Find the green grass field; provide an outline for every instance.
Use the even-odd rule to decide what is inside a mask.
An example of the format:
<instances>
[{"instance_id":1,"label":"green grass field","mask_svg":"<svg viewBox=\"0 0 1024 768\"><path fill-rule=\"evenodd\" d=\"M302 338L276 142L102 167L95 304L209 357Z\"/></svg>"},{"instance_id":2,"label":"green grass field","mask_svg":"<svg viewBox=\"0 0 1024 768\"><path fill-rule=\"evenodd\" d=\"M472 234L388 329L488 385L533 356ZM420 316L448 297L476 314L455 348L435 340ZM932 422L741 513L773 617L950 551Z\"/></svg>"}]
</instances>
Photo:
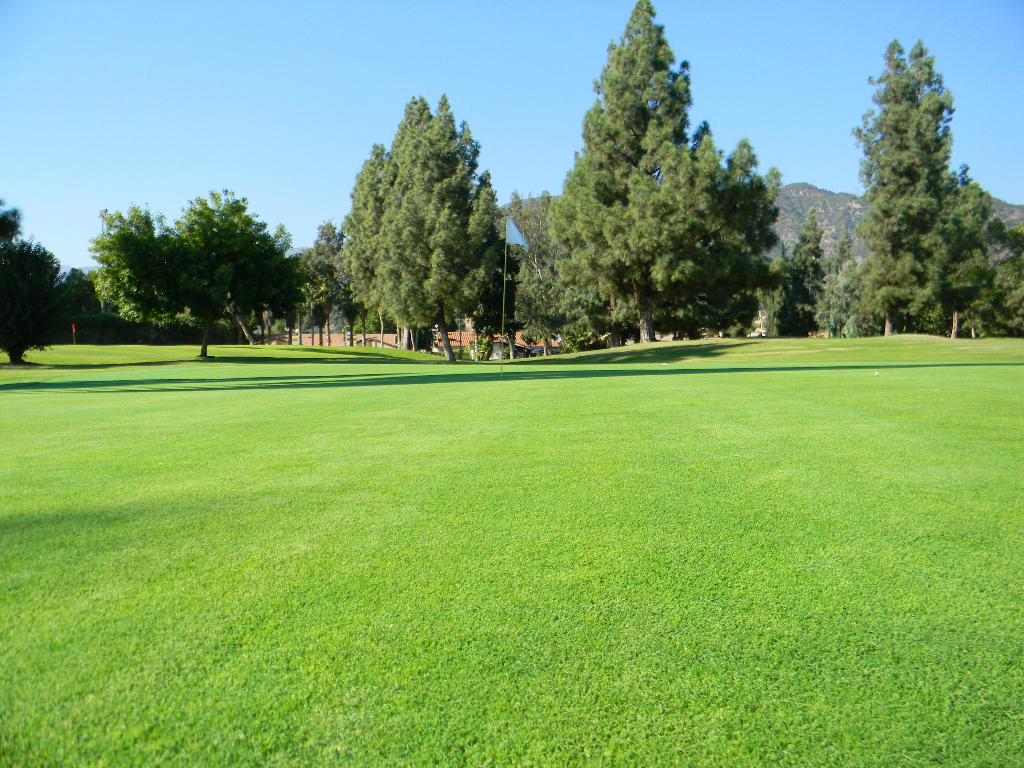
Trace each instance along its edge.
<instances>
[{"instance_id":1,"label":"green grass field","mask_svg":"<svg viewBox=\"0 0 1024 768\"><path fill-rule=\"evenodd\" d=\"M733 766L1024 766L1024 341L903 338L859 340L769 340L668 344L509 364L442 364L418 355L289 348L214 348L212 362L195 361L196 348L64 347L28 356L42 365L0 371L0 766L640 765Z\"/></svg>"}]
</instances>

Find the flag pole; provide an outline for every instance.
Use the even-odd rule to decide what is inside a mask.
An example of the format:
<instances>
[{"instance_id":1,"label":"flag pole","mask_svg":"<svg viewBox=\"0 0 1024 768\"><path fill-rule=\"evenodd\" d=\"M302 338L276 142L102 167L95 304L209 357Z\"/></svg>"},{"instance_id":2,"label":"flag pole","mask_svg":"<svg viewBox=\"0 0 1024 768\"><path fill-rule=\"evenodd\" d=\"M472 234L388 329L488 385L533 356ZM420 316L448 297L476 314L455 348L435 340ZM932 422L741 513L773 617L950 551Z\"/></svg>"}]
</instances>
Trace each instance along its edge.
<instances>
[{"instance_id":1,"label":"flag pole","mask_svg":"<svg viewBox=\"0 0 1024 768\"><path fill-rule=\"evenodd\" d=\"M503 275L502 305L501 328L501 337L505 337L505 309L506 293L507 271L507 259L509 246L506 239L504 250ZM503 368L504 354L499 355L500 377L503 381ZM507 345L508 340L505 339Z\"/></svg>"}]
</instances>

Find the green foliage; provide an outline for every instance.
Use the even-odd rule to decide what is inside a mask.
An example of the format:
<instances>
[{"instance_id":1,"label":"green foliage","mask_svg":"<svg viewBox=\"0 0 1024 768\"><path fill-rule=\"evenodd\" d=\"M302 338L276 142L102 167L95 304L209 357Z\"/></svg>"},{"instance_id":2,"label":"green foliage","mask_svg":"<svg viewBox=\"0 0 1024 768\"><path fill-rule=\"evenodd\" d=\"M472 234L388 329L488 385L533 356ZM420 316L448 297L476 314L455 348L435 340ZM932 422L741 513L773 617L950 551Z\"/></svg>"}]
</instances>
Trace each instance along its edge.
<instances>
[{"instance_id":1,"label":"green foliage","mask_svg":"<svg viewBox=\"0 0 1024 768\"><path fill-rule=\"evenodd\" d=\"M77 268L72 268L66 273L65 280L66 289L65 296L67 315L89 315L101 313L101 304L96 292L96 286L92 276Z\"/></svg>"},{"instance_id":2,"label":"green foliage","mask_svg":"<svg viewBox=\"0 0 1024 768\"><path fill-rule=\"evenodd\" d=\"M514 192L505 214L514 220L530 247L521 255L516 283L515 317L527 338L541 342L547 350L566 322L562 299L564 293L558 268L569 256L550 233L550 211L553 198L545 191L540 197L524 200Z\"/></svg>"},{"instance_id":3,"label":"green foliage","mask_svg":"<svg viewBox=\"0 0 1024 768\"><path fill-rule=\"evenodd\" d=\"M846 230L839 241L834 256L825 262L825 272L817 305L815 318L817 325L831 337L856 337L864 334L870 321L858 313L859 299L859 267L853 255L852 238Z\"/></svg>"},{"instance_id":4,"label":"green foliage","mask_svg":"<svg viewBox=\"0 0 1024 768\"><path fill-rule=\"evenodd\" d=\"M97 294L111 304L127 319L141 321L165 319L184 310L184 306L176 297L176 269L179 259L175 232L166 223L165 218L133 205L126 213L116 212L105 215L104 233L93 241L92 250L100 266L96 280Z\"/></svg>"},{"instance_id":5,"label":"green foliage","mask_svg":"<svg viewBox=\"0 0 1024 768\"><path fill-rule=\"evenodd\" d=\"M46 348L66 321L66 284L57 259L40 244L31 241L0 239L0 348L6 352L12 364L24 364L24 353L29 350Z\"/></svg>"},{"instance_id":6,"label":"green foliage","mask_svg":"<svg viewBox=\"0 0 1024 768\"><path fill-rule=\"evenodd\" d=\"M940 227L940 244L929 261L928 282L931 297L946 314L956 315L973 309L977 316L984 311L978 303L991 285L994 275L989 259L990 230L993 224L993 208L990 195L967 177L965 168L952 178ZM953 320L951 335L957 336L957 323Z\"/></svg>"},{"instance_id":7,"label":"green foliage","mask_svg":"<svg viewBox=\"0 0 1024 768\"><path fill-rule=\"evenodd\" d=\"M378 144L358 176L353 193L353 207L345 225L350 240L345 253L356 296L367 306L374 305L395 316L403 326L427 327L438 324L449 361L455 357L447 345L447 329L458 316L467 316L479 308L484 290L500 269L502 243L496 225L498 218L496 199L487 173L478 173L479 146L465 123L457 127L446 96L441 98L435 115L424 98L410 100L389 151Z\"/></svg>"},{"instance_id":8,"label":"green foliage","mask_svg":"<svg viewBox=\"0 0 1024 768\"><path fill-rule=\"evenodd\" d=\"M816 312L823 288L824 272L823 266L822 231L817 222L815 209L808 212L804 225L790 259L784 262L783 272L781 304L777 312L778 335L805 337L817 329Z\"/></svg>"},{"instance_id":9,"label":"green foliage","mask_svg":"<svg viewBox=\"0 0 1024 768\"><path fill-rule=\"evenodd\" d=\"M248 201L226 191L222 193L211 192L208 198L195 198L176 223L176 242L182 269L175 286L177 303L208 322L233 309L246 313L266 308L282 314L297 303L299 282L295 266L285 255L290 245L290 236L280 225L272 235L268 230L267 225L248 212Z\"/></svg>"},{"instance_id":10,"label":"green foliage","mask_svg":"<svg viewBox=\"0 0 1024 768\"><path fill-rule=\"evenodd\" d=\"M760 254L776 242L771 226L778 215L773 203L780 181L776 171L763 178L755 173L756 157L745 139L727 159L717 150L706 123L689 137L690 78L685 61L676 67L662 27L653 23L654 11L649 1L639 0L619 44L610 46L608 61L595 88L599 99L584 118L584 146L567 178L563 195L552 207L552 230L577 264L574 276L608 303L614 316L629 312L644 341L654 340L654 313L679 312L685 320L701 305L716 308L760 287L769 276Z\"/></svg>"},{"instance_id":11,"label":"green foliage","mask_svg":"<svg viewBox=\"0 0 1024 768\"><path fill-rule=\"evenodd\" d=\"M919 40L907 57L898 41L893 41L886 50L884 74L869 81L878 88L873 98L879 110L868 112L855 134L864 151L861 174L870 208L859 229L871 252L863 268L862 306L866 311L885 315L887 336L892 331L896 312L917 311L928 299L928 260L941 246L940 227L947 199L952 134L949 127L954 109L952 100L934 66L934 61Z\"/></svg>"},{"instance_id":12,"label":"green foliage","mask_svg":"<svg viewBox=\"0 0 1024 768\"><path fill-rule=\"evenodd\" d=\"M4 201L0 198L0 242L12 240L18 236L20 232L20 228L21 212L16 208L4 209Z\"/></svg>"},{"instance_id":13,"label":"green foliage","mask_svg":"<svg viewBox=\"0 0 1024 768\"><path fill-rule=\"evenodd\" d=\"M313 318L314 327L319 328L322 336L324 327L328 324L333 309L338 309L350 325L360 307L352 294L351 279L347 274L343 258L344 232L329 221L321 224L313 247L302 252L298 258L298 268L300 276L303 305Z\"/></svg>"},{"instance_id":14,"label":"green foliage","mask_svg":"<svg viewBox=\"0 0 1024 768\"><path fill-rule=\"evenodd\" d=\"M126 215L119 212L106 216L106 232L93 241L93 250L100 265L97 288L102 298L114 303L127 318L141 320L163 320L185 311L201 321L209 333L214 321L226 315L270 310L283 315L300 301L298 272L294 261L285 257L291 239L282 226L271 235L266 225L248 212L248 201L227 191L192 200L173 227L168 226L162 217L132 206ZM206 356L205 336L200 356Z\"/></svg>"},{"instance_id":15,"label":"green foliage","mask_svg":"<svg viewBox=\"0 0 1024 768\"><path fill-rule=\"evenodd\" d=\"M1024 334L1024 221L1008 231L1003 227L995 227L992 233L996 241L998 259L995 264L991 284L983 294L984 310L984 317L997 332L1020 336Z\"/></svg>"},{"instance_id":16,"label":"green foliage","mask_svg":"<svg viewBox=\"0 0 1024 768\"><path fill-rule=\"evenodd\" d=\"M388 251L382 229L385 208L390 196L390 172L386 148L378 144L373 147L370 157L365 161L358 175L351 195L352 203L350 212L343 223L347 236L343 252L346 273L351 275L354 296L365 307L385 307L385 291L383 271Z\"/></svg>"},{"instance_id":17,"label":"green foliage","mask_svg":"<svg viewBox=\"0 0 1024 768\"><path fill-rule=\"evenodd\" d=\"M567 354L604 349L606 345L601 338L588 328L577 325L569 325L563 333L561 348L563 354Z\"/></svg>"},{"instance_id":18,"label":"green foliage","mask_svg":"<svg viewBox=\"0 0 1024 768\"><path fill-rule=\"evenodd\" d=\"M475 354L477 360L482 361L490 359L491 352L493 347L493 342L490 335L478 333L475 343Z\"/></svg>"},{"instance_id":19,"label":"green foliage","mask_svg":"<svg viewBox=\"0 0 1024 768\"><path fill-rule=\"evenodd\" d=\"M330 221L325 221L318 229L318 233L312 250L318 259L328 262L334 268L334 283L331 303L341 314L345 324L353 331L356 318L365 313L365 307L355 295L353 276L349 271L344 249L345 237L344 230Z\"/></svg>"},{"instance_id":20,"label":"green foliage","mask_svg":"<svg viewBox=\"0 0 1024 768\"><path fill-rule=\"evenodd\" d=\"M522 327L515 313L519 298L518 294L519 280L516 274L521 272L520 248L509 248L507 256L503 254L501 260L490 261L482 283L482 289L476 305L466 314L475 332L485 336L499 335L504 327L504 333L513 333Z\"/></svg>"}]
</instances>

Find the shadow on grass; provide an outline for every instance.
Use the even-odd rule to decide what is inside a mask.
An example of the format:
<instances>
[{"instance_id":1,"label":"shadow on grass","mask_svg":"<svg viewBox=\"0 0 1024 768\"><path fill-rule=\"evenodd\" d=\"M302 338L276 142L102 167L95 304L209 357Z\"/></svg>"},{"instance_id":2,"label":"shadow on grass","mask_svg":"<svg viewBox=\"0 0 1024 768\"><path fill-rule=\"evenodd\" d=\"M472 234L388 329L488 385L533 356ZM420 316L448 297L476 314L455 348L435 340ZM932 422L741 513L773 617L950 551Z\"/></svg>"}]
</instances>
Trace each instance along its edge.
<instances>
[{"instance_id":1,"label":"shadow on grass","mask_svg":"<svg viewBox=\"0 0 1024 768\"><path fill-rule=\"evenodd\" d=\"M869 371L930 369L937 368L1024 367L1024 363L1008 362L979 362L975 363L937 363L870 365L832 365L695 368L680 367L647 369L613 368L550 370L532 370L521 368L505 371L503 378L496 368L466 370L462 373L411 374L361 373L324 375L192 378L111 379L85 382L62 379L0 384L0 393L7 391L101 391L138 392L225 391L268 389L296 389L435 384L470 383L484 381L505 381L509 382L649 376L682 376L716 374L742 374L835 371Z\"/></svg>"},{"instance_id":2,"label":"shadow on grass","mask_svg":"<svg viewBox=\"0 0 1024 768\"><path fill-rule=\"evenodd\" d=\"M294 356L244 355L196 357L166 360L83 363L68 364L27 362L23 365L0 364L0 370L79 371L127 368L143 368L189 364L294 364L298 363L335 365L347 363L370 364L436 364L445 362L441 359L409 353L409 357L387 355L377 352L368 352L325 348L315 350L312 355L305 349L297 349Z\"/></svg>"},{"instance_id":3,"label":"shadow on grass","mask_svg":"<svg viewBox=\"0 0 1024 768\"><path fill-rule=\"evenodd\" d=\"M529 366L560 365L590 365L610 363L645 364L668 362L677 362L691 358L706 358L721 355L753 342L743 340L731 340L699 344L663 342L639 348L633 345L604 350L598 350L566 356L556 355L519 360L516 364Z\"/></svg>"}]
</instances>

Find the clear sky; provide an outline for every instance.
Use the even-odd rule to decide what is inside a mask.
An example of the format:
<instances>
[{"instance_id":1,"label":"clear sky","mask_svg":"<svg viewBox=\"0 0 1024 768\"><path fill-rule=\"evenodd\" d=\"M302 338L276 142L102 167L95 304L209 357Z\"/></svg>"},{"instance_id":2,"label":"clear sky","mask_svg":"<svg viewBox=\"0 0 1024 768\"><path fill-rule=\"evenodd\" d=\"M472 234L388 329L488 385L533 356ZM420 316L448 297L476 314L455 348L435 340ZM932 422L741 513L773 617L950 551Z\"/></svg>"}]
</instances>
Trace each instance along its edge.
<instances>
[{"instance_id":1,"label":"clear sky","mask_svg":"<svg viewBox=\"0 0 1024 768\"><path fill-rule=\"evenodd\" d=\"M468 121L502 202L512 193L559 192L581 142L580 128L611 40L620 38L632 6L632 0L421 0L361 2L192 2L0 0L0 70L3 74L3 113L0 119L0 199L22 209L25 235L33 235L69 266L90 267L89 240L99 232L99 209L121 210L138 203L175 219L189 199L225 187L249 198L252 209L272 226L283 222L298 246L311 244L320 221L344 218L356 174L375 142L389 144L408 99L421 94L434 103L447 92L458 120ZM858 149L851 134L872 101L867 77L880 74L885 46L896 37L908 47L923 38L956 101L954 164L967 163L980 184L1007 202L1024 203L1021 139L1024 128L1024 4L1023 0L807 2L656 0L655 6L676 56L691 62L694 102L692 122L708 119L720 145L730 149L740 137L750 138L764 168L778 166L786 182L808 182L830 190L860 193Z\"/></svg>"}]
</instances>

